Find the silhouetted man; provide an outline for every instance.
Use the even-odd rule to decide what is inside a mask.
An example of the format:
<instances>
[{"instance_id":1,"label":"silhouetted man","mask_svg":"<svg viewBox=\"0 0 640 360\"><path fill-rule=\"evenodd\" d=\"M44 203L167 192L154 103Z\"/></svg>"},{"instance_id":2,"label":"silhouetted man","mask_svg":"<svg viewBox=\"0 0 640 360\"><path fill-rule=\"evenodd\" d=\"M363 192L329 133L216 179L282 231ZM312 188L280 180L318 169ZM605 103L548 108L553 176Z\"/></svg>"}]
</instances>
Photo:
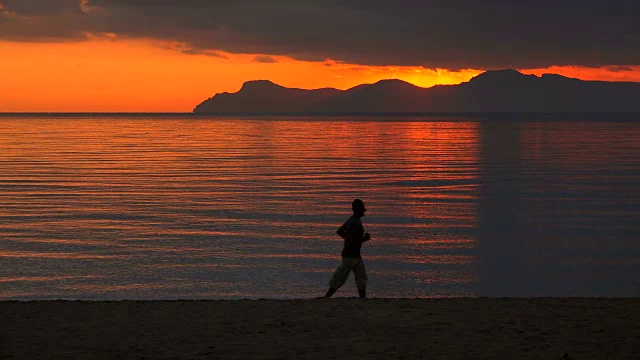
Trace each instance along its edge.
<instances>
[{"instance_id":1,"label":"silhouetted man","mask_svg":"<svg viewBox=\"0 0 640 360\"><path fill-rule=\"evenodd\" d=\"M353 215L337 230L337 234L344 239L344 247L342 253L342 263L335 271L329 283L330 287L325 296L327 298L331 297L346 281L351 271L354 271L356 285L361 298L365 298L366 294L367 276L365 266L360 253L362 243L366 241L370 240L370 234L365 232L361 220L366 210L363 200L355 199L352 204Z\"/></svg>"}]
</instances>

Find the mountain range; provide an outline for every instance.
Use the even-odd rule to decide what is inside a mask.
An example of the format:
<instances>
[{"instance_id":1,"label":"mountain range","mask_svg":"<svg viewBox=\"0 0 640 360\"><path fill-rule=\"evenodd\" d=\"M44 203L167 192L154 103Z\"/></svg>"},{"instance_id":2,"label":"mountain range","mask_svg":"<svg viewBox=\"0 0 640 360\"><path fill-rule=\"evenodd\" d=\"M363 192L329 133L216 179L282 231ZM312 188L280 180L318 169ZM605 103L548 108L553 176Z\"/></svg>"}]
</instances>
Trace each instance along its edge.
<instances>
[{"instance_id":1,"label":"mountain range","mask_svg":"<svg viewBox=\"0 0 640 360\"><path fill-rule=\"evenodd\" d=\"M243 114L292 113L406 113L447 112L497 113L504 112L640 112L640 82L626 82L586 81L553 74L525 75L514 69L487 71L464 83L456 85L438 85L428 88L422 88L400 80L382 80L372 84L362 84L346 90L327 88L309 90L283 87L267 80L247 81L237 93L219 93L197 105L193 113Z\"/></svg>"}]
</instances>

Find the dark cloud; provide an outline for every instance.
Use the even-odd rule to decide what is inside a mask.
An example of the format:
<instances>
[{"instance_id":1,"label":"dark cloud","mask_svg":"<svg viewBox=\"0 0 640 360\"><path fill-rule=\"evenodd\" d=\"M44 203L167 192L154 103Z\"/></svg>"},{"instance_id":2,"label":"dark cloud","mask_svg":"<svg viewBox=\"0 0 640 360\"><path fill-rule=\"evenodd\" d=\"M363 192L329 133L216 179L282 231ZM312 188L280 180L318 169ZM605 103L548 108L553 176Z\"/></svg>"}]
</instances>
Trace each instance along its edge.
<instances>
[{"instance_id":1,"label":"dark cloud","mask_svg":"<svg viewBox=\"0 0 640 360\"><path fill-rule=\"evenodd\" d=\"M225 55L219 52L214 50L204 49L190 48L192 49L183 49L179 51L183 53L190 55L203 55L221 58L225 59L229 58Z\"/></svg>"},{"instance_id":2,"label":"dark cloud","mask_svg":"<svg viewBox=\"0 0 640 360\"><path fill-rule=\"evenodd\" d=\"M21 16L36 16L61 13L65 11L74 11L81 12L80 4L80 0L2 0L0 5L4 5L4 10L14 13Z\"/></svg>"},{"instance_id":3,"label":"dark cloud","mask_svg":"<svg viewBox=\"0 0 640 360\"><path fill-rule=\"evenodd\" d=\"M278 61L274 58L270 56L266 55L259 55L254 57L254 62L261 63L277 63Z\"/></svg>"},{"instance_id":4,"label":"dark cloud","mask_svg":"<svg viewBox=\"0 0 640 360\"><path fill-rule=\"evenodd\" d=\"M33 21L46 25L49 36L71 36L85 32L108 32L130 37L148 37L183 42L193 51L219 51L289 56L300 60L321 61L328 59L349 63L372 65L411 65L454 69L465 68L535 68L553 65L575 65L588 66L640 64L640 0L597 1L593 0L484 1L460 0L398 0L394 1L366 0L339 1L335 0L228 1L198 0L90 0L88 5L101 11L78 11L80 0L4 0L6 10L38 17ZM0 23L0 34L6 38L42 35L19 26L16 19ZM60 25L51 19L68 16Z\"/></svg>"},{"instance_id":5,"label":"dark cloud","mask_svg":"<svg viewBox=\"0 0 640 360\"><path fill-rule=\"evenodd\" d=\"M635 70L631 67L627 66L611 66L606 68L608 69L606 70L613 72L627 72Z\"/></svg>"}]
</instances>

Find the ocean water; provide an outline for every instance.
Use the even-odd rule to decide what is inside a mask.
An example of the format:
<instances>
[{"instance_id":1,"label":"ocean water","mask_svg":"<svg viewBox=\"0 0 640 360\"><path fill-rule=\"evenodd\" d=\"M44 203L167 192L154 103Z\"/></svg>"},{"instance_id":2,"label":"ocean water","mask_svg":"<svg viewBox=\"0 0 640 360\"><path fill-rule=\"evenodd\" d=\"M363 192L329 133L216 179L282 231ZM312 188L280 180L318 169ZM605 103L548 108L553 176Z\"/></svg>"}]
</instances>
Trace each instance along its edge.
<instances>
[{"instance_id":1,"label":"ocean water","mask_svg":"<svg viewBox=\"0 0 640 360\"><path fill-rule=\"evenodd\" d=\"M331 116L211 117L182 114L138 114L0 115L0 299L168 299L309 298L323 295L334 268L339 264L342 241L334 232L349 216L352 198L364 199L369 211L362 221L373 239L362 246L369 279L370 297L529 296L640 296L640 115L588 115ZM356 296L353 274L336 296Z\"/></svg>"}]
</instances>

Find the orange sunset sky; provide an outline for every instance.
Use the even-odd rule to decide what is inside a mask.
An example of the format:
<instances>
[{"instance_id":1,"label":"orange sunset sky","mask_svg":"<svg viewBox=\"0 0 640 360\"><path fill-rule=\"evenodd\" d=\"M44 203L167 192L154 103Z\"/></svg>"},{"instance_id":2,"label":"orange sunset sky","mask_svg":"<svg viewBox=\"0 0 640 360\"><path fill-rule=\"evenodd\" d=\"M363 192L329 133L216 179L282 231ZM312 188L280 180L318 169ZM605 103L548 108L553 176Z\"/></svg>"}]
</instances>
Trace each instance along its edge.
<instances>
[{"instance_id":1,"label":"orange sunset sky","mask_svg":"<svg viewBox=\"0 0 640 360\"><path fill-rule=\"evenodd\" d=\"M503 63L486 66L492 54L490 49L467 67L449 66L446 58L433 60L430 64L440 64L444 66L411 66L411 60L397 66L402 55L387 58L386 54L399 54L405 51L418 60L429 57L430 52L411 54L410 47L400 48L393 39L381 44L371 61L367 59L369 49L377 49L374 45L361 47L349 54L351 43L335 45L315 37L316 32L307 32L303 40L312 38L319 43L283 43L290 30L266 38L262 30L251 33L252 18L241 24L229 23L224 30L230 39L238 39L239 47L222 38L218 28L194 30L180 23L171 11L162 12L148 2L133 0L66 0L57 2L52 0L0 0L0 112L190 112L197 104L219 92L235 92L248 80L267 79L284 86L308 89L326 87L345 89L364 83L372 83L382 79L400 79L422 87L465 82L489 68L504 68ZM609 51L616 56L609 62L604 51L594 54L586 40L585 45L568 56L559 53L563 46L552 47L558 62L551 58L538 62L528 61L538 56L523 57L517 51L503 56L513 56L512 67L529 74L554 73L586 80L626 81L640 81L640 66L636 64L635 53L628 55L630 62L622 63L627 55L615 51L630 48L623 43ZM348 27L351 20L340 22L340 14L345 13L364 24L373 16L378 20L389 11L401 11L394 8L362 11L337 7L328 2L318 2L311 15L322 9L335 12L335 26ZM130 24L117 32L91 32L92 27L86 24L100 24L109 29L118 28L125 14L137 14L136 23L147 21L139 29ZM471 37L464 53L447 44L449 58L464 58L475 51ZM198 12L220 10L204 4L202 9L184 8L180 14L191 21L197 21ZM175 22L169 30L159 29L157 38L151 29L168 23L167 18ZM582 53L594 55L594 61L576 61ZM206 30L212 43L197 43ZM412 25L428 34L419 21ZM292 11L308 14L291 3ZM492 36L480 39L491 46ZM411 21L409 10L400 14ZM535 31L523 28L521 37L528 37L526 31ZM78 27L69 30L67 23ZM553 53L543 48L540 53ZM600 16L596 8L592 16ZM151 21L148 12L155 12ZM146 5L144 14L138 10ZM231 5L225 11L235 11ZM538 63L543 66L526 66Z\"/></svg>"},{"instance_id":2,"label":"orange sunset sky","mask_svg":"<svg viewBox=\"0 0 640 360\"><path fill-rule=\"evenodd\" d=\"M56 43L0 42L0 112L189 112L200 102L219 92L236 92L246 80L267 79L284 86L310 89L325 87L346 89L362 83L371 83L381 79L398 78L425 88L438 84L455 84L466 81L484 70L478 69L465 69L455 72L449 70L407 66L368 66L331 62L314 62L298 61L285 57L271 57L273 62L260 62L261 56L254 54L222 54L218 56L199 54L186 54L176 50L170 45L147 40L92 40L92 41ZM521 69L524 73L539 74L550 72L588 80L640 81L640 68L635 67L624 71L613 71L606 68L593 68L564 66L545 69Z\"/></svg>"}]
</instances>

